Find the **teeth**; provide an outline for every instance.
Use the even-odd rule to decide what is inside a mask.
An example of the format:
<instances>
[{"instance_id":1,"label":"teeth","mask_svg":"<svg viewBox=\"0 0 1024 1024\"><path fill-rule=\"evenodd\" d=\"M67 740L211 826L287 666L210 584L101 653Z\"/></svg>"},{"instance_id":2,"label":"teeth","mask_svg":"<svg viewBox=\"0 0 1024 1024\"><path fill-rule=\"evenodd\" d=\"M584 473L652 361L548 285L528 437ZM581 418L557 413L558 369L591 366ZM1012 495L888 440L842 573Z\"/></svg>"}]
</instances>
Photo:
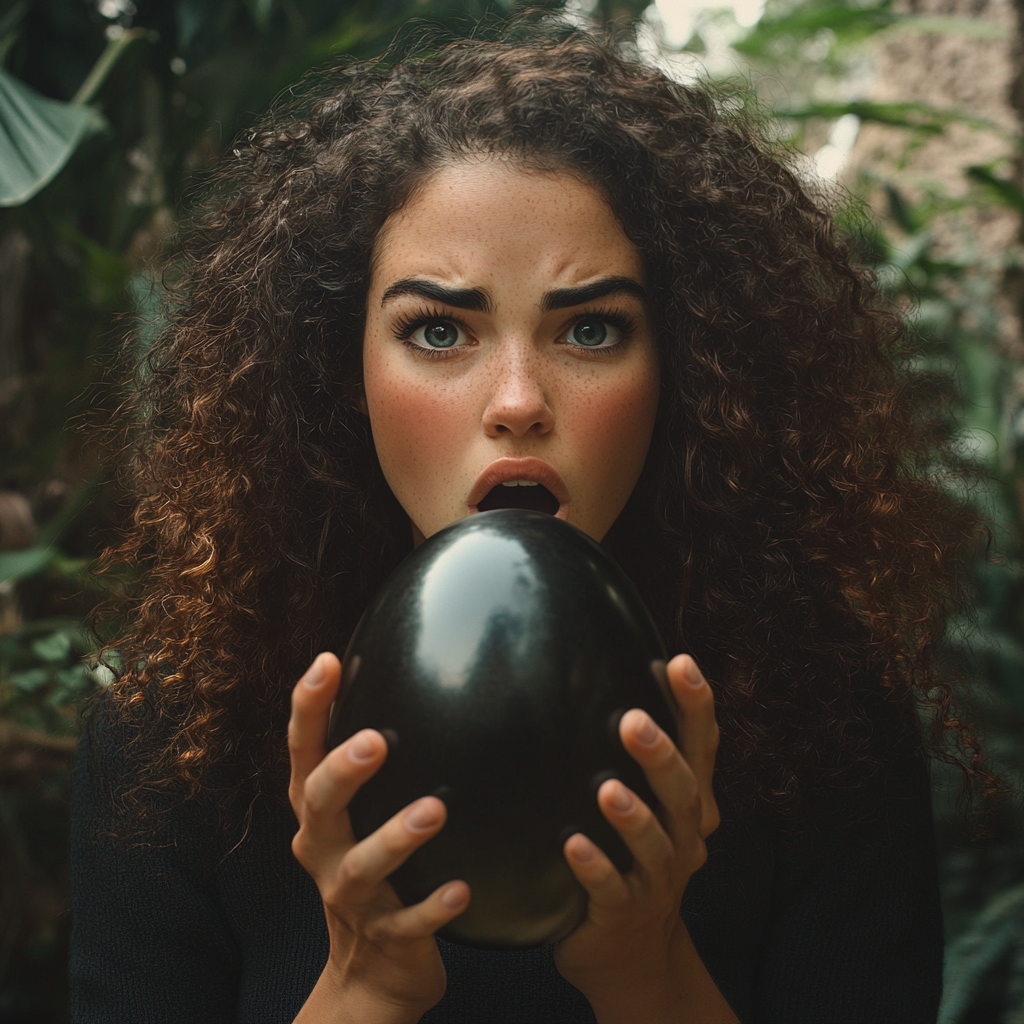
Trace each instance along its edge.
<instances>
[{"instance_id":1,"label":"teeth","mask_svg":"<svg viewBox=\"0 0 1024 1024\"><path fill-rule=\"evenodd\" d=\"M526 487L538 486L538 482L534 480L517 479L515 480L502 481L502 486L509 487L523 486Z\"/></svg>"}]
</instances>

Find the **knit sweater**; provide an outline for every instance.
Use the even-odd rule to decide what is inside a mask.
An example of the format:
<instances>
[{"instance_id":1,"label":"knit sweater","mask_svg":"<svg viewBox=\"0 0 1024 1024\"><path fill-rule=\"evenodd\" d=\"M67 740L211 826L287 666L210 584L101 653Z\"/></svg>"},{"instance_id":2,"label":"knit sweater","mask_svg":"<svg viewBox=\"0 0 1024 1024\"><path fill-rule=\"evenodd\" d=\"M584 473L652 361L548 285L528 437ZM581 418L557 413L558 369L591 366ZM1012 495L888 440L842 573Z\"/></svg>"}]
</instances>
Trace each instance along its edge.
<instances>
[{"instance_id":1,"label":"knit sweater","mask_svg":"<svg viewBox=\"0 0 1024 1024\"><path fill-rule=\"evenodd\" d=\"M327 961L328 935L318 889L290 852L297 823L287 806L268 802L257 807L245 833L223 822L223 813L199 799L177 806L162 830L142 843L110 835L116 793L133 768L122 757L124 729L107 725L100 715L81 742L75 769L72 814L73 931L71 956L72 1020L77 1024L229 1024L286 1024L297 1014ZM741 1021L794 1024L922 1024L934 1022L941 988L942 934L927 768L919 758L899 757L867 779L853 799L859 809L842 828L819 830L818 838L794 839L766 818L752 823L724 806L722 826L708 839L708 861L690 880L682 905L683 917L704 964ZM558 974L551 947L512 952L479 951L438 940L449 983L443 999L422 1018L423 1024L579 1024L596 1020L584 996Z\"/></svg>"}]
</instances>

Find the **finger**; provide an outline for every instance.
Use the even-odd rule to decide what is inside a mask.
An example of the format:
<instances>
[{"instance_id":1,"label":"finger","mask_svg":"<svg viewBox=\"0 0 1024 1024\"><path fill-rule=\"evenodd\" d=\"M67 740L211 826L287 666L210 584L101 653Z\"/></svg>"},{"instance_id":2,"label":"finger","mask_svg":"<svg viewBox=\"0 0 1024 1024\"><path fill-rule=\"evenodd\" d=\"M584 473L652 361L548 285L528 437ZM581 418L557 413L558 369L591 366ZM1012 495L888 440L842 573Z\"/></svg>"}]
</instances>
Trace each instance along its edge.
<instances>
[{"instance_id":1,"label":"finger","mask_svg":"<svg viewBox=\"0 0 1024 1024\"><path fill-rule=\"evenodd\" d=\"M612 909L625 905L631 898L630 886L608 858L595 843L582 833L575 833L564 842L563 851L570 869L586 891L593 908Z\"/></svg>"},{"instance_id":2,"label":"finger","mask_svg":"<svg viewBox=\"0 0 1024 1024\"><path fill-rule=\"evenodd\" d=\"M609 778L598 790L598 804L604 816L616 830L634 857L633 872L661 887L671 882L676 864L676 846L652 810L634 793L619 780ZM691 845L693 832L691 828Z\"/></svg>"},{"instance_id":3,"label":"finger","mask_svg":"<svg viewBox=\"0 0 1024 1024\"><path fill-rule=\"evenodd\" d=\"M678 733L680 751L696 777L702 800L702 834L707 837L718 825L720 820L712 786L715 758L719 741L719 730L715 716L713 692L692 658L686 655L679 655L670 662L667 668L670 686L680 709Z\"/></svg>"},{"instance_id":4,"label":"finger","mask_svg":"<svg viewBox=\"0 0 1024 1024\"><path fill-rule=\"evenodd\" d=\"M303 824L323 834L352 843L347 815L343 813L358 789L381 767L387 756L387 743L380 733L371 729L363 729L330 752L308 776L301 794L301 820Z\"/></svg>"},{"instance_id":5,"label":"finger","mask_svg":"<svg viewBox=\"0 0 1024 1024\"><path fill-rule=\"evenodd\" d=\"M401 942L418 940L427 937L465 911L471 900L470 888L466 882L457 879L442 886L420 903L410 907L404 907L382 917L365 929L372 942L384 939Z\"/></svg>"},{"instance_id":6,"label":"finger","mask_svg":"<svg viewBox=\"0 0 1024 1024\"><path fill-rule=\"evenodd\" d=\"M665 827L675 846L681 849L690 841L695 830L701 833L703 797L696 776L670 738L647 713L639 709L632 709L625 714L620 722L620 734L624 747L642 768L660 806L660 815Z\"/></svg>"},{"instance_id":7,"label":"finger","mask_svg":"<svg viewBox=\"0 0 1024 1024\"><path fill-rule=\"evenodd\" d=\"M319 654L292 691L291 715L288 728L288 742L291 764L292 784L301 788L309 774L323 760L331 705L340 683L341 667L336 655L327 652Z\"/></svg>"},{"instance_id":8,"label":"finger","mask_svg":"<svg viewBox=\"0 0 1024 1024\"><path fill-rule=\"evenodd\" d=\"M337 886L337 898L346 905L358 909L367 907L377 902L380 883L404 862L412 852L439 832L446 820L446 806L439 798L428 796L413 803L394 816L372 834L351 848L340 864Z\"/></svg>"}]
</instances>

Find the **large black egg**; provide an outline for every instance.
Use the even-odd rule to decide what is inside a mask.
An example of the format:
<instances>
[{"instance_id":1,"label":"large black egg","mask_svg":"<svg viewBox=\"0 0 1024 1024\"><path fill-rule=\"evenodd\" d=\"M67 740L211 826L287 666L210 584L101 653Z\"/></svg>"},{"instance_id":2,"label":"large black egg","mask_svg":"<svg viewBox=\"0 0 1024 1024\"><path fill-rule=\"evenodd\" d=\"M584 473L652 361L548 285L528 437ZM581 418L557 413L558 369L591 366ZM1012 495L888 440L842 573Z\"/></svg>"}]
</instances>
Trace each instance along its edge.
<instances>
[{"instance_id":1,"label":"large black egg","mask_svg":"<svg viewBox=\"0 0 1024 1024\"><path fill-rule=\"evenodd\" d=\"M455 942L491 948L521 948L558 941L578 924L586 910L586 895L565 862L561 844L576 830L589 835L623 871L631 865L629 850L599 812L595 794L602 781L616 775L653 807L654 798L641 771L622 746L616 728L624 710L641 706L674 738L675 728L665 676L664 648L640 597L622 571L589 536L559 520L533 511L505 509L474 515L434 535L405 559L367 609L346 651L342 688L331 729L332 747L366 726L383 731L390 747L385 765L358 791L349 808L355 834L362 839L412 801L432 793L444 800L449 811L446 826L389 877L404 904L419 902L445 881L462 878L471 885L471 906L438 934Z\"/></svg>"}]
</instances>

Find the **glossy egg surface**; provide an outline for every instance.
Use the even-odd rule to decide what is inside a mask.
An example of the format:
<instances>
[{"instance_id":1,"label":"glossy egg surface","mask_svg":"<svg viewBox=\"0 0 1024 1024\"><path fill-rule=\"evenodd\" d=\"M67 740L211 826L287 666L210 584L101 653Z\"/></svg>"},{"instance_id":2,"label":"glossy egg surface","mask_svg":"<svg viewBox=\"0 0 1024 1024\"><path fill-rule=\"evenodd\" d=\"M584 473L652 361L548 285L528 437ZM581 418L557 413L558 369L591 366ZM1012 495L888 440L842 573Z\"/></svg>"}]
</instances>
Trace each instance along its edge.
<instances>
[{"instance_id":1,"label":"glossy egg surface","mask_svg":"<svg viewBox=\"0 0 1024 1024\"><path fill-rule=\"evenodd\" d=\"M598 810L595 791L607 777L619 777L653 807L655 800L640 769L622 747L616 727L625 709L642 706L675 739L662 642L639 596L618 565L587 535L556 518L527 510L507 509L475 514L432 536L405 559L368 607L346 650L342 686L331 727L331 747L367 726L383 732L390 746L386 763L355 795L349 809L356 836L362 839L411 802L430 793L443 799L448 809L447 825L389 878L405 904L418 902L448 880L463 879L471 885L471 906L438 934L449 940L488 948L522 948L558 941L578 924L586 910L586 895L566 864L561 845L573 831L585 832L625 871L631 863L629 851Z\"/></svg>"}]
</instances>

